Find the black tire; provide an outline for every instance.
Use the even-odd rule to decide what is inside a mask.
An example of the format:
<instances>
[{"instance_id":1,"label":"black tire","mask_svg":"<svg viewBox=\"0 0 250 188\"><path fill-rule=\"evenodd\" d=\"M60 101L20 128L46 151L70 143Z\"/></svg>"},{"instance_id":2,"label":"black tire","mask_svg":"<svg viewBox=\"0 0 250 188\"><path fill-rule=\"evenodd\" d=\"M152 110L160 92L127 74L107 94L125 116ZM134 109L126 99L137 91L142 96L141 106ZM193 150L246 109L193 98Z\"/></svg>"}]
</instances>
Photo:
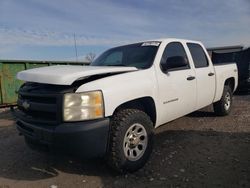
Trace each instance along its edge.
<instances>
[{"instance_id":1,"label":"black tire","mask_svg":"<svg viewBox=\"0 0 250 188\"><path fill-rule=\"evenodd\" d=\"M221 116L225 116L229 114L231 110L233 99L232 95L233 95L232 93L232 89L227 85L225 85L224 88L223 92L222 97L219 101L213 104L214 111L216 115Z\"/></svg>"},{"instance_id":2,"label":"black tire","mask_svg":"<svg viewBox=\"0 0 250 188\"><path fill-rule=\"evenodd\" d=\"M153 124L150 118L147 114L142 111L135 109L125 109L117 112L114 116L111 121L111 128L109 148L108 157L108 163L110 167L117 171L121 173L132 172L137 170L143 167L148 160L152 151L154 133L153 130ZM135 131L140 135L138 139L142 142L147 142L146 146L141 145L139 148L140 142L136 146L132 144L128 135L132 135ZM139 155L134 156L134 152L137 148L138 153L136 152ZM142 135L146 132L145 141ZM143 129L141 134L138 129ZM139 126L134 129L133 125L134 126ZM125 154L125 150L127 150L127 154ZM139 152L138 148L141 149ZM128 158L134 158L132 159Z\"/></svg>"}]
</instances>

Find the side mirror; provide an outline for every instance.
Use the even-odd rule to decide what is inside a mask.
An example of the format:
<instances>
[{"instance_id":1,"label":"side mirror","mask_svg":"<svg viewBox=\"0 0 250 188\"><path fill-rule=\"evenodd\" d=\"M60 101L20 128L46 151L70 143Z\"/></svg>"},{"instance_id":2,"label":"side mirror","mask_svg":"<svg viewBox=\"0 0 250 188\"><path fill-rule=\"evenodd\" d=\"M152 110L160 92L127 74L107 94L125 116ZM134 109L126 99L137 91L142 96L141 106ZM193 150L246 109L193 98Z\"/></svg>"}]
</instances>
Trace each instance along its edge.
<instances>
[{"instance_id":1,"label":"side mirror","mask_svg":"<svg viewBox=\"0 0 250 188\"><path fill-rule=\"evenodd\" d=\"M184 67L187 67L188 65L188 63L187 58L186 58L182 56L175 56L167 58L166 62L161 64L161 66L163 70L164 71L168 71L166 70L172 69Z\"/></svg>"}]
</instances>

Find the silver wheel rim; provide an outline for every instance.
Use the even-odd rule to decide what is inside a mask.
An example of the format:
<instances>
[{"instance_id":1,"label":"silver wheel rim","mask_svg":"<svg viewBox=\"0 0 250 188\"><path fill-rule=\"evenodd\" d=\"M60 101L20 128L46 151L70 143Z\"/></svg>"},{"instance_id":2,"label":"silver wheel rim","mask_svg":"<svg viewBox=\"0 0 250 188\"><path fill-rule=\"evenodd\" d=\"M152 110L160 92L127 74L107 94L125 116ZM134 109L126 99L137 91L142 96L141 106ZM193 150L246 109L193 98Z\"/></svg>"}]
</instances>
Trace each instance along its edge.
<instances>
[{"instance_id":1,"label":"silver wheel rim","mask_svg":"<svg viewBox=\"0 0 250 188\"><path fill-rule=\"evenodd\" d=\"M148 141L147 133L145 128L144 128L142 124L136 123L132 125L131 125L127 131L124 137L123 146L124 153L127 159L131 161L135 161L141 158L143 155L147 147Z\"/></svg>"},{"instance_id":2,"label":"silver wheel rim","mask_svg":"<svg viewBox=\"0 0 250 188\"><path fill-rule=\"evenodd\" d=\"M226 110L229 110L231 103L231 97L229 92L227 92L225 96L225 102L224 106Z\"/></svg>"}]
</instances>

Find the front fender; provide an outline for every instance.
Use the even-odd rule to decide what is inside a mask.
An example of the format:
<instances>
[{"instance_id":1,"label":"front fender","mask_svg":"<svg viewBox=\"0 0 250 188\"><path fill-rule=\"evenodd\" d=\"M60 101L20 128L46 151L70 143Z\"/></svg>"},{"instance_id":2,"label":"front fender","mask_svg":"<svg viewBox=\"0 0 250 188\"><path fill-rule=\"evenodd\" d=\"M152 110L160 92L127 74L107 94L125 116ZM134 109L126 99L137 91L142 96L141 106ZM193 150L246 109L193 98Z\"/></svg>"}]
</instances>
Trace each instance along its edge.
<instances>
[{"instance_id":1,"label":"front fender","mask_svg":"<svg viewBox=\"0 0 250 188\"><path fill-rule=\"evenodd\" d=\"M149 68L151 69L142 70L115 75L90 82L84 84L78 88L76 92L82 92L96 90L100 90L103 92L105 112L105 117L112 116L116 108L125 102L140 98L147 96L152 97L155 102L156 100L157 82L153 68Z\"/></svg>"}]
</instances>

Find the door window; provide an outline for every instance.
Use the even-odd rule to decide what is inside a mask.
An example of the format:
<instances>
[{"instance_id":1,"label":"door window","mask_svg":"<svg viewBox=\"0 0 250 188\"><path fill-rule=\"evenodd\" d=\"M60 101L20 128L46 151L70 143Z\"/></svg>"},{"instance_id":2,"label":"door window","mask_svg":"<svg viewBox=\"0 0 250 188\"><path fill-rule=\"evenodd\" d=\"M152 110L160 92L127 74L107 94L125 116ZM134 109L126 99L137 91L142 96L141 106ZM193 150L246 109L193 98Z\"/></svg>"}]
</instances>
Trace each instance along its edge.
<instances>
[{"instance_id":1,"label":"door window","mask_svg":"<svg viewBox=\"0 0 250 188\"><path fill-rule=\"evenodd\" d=\"M208 67L209 63L208 65L208 60L206 55L203 49L199 44L191 43L187 43L187 45L190 51L195 67L196 68Z\"/></svg>"},{"instance_id":2,"label":"door window","mask_svg":"<svg viewBox=\"0 0 250 188\"><path fill-rule=\"evenodd\" d=\"M161 65L164 64L166 64L168 59L171 58L177 59L178 60L180 58L174 58L177 57L181 57L186 60L187 64L184 65L177 68L172 68L168 69L168 71L181 70L185 69L189 69L190 67L189 65L187 56L185 50L183 46L180 42L170 42L166 47L163 53L161 61ZM176 63L178 63L177 61Z\"/></svg>"}]
</instances>

